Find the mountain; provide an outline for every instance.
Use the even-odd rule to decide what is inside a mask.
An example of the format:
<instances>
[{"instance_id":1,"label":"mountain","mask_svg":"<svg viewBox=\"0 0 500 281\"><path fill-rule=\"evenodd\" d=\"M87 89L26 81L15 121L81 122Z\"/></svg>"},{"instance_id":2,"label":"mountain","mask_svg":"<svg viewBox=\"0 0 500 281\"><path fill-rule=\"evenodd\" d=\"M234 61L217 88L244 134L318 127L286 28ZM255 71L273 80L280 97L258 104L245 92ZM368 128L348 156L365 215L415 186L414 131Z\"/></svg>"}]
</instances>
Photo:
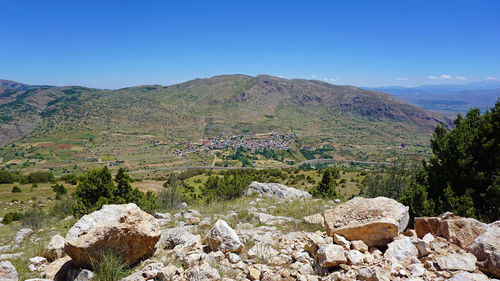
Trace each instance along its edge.
<instances>
[{"instance_id":1,"label":"mountain","mask_svg":"<svg viewBox=\"0 0 500 281\"><path fill-rule=\"evenodd\" d=\"M492 80L481 81L465 84L426 85L408 88L395 86L372 88L365 88L368 89L386 92L398 97L405 101L417 106L436 111L442 112L448 116L453 117L458 113L464 113L470 110L470 108L478 108L484 111L495 104L500 97L500 81Z\"/></svg>"},{"instance_id":2,"label":"mountain","mask_svg":"<svg viewBox=\"0 0 500 281\"><path fill-rule=\"evenodd\" d=\"M440 114L413 106L391 95L376 91L362 89L351 86L339 86L313 80L295 79L291 80L265 75L254 77L243 75L224 75L205 79L197 79L171 86L147 85L116 90L100 90L76 86L66 87L30 87L12 82L7 84L12 90L9 95L0 96L0 145L16 142L14 147L30 147L23 149L4 148L3 163L7 162L21 155L29 155L57 162L73 160L77 157L90 157L102 155L112 155L116 158L132 154L146 162L151 161L149 152L141 156L141 148L157 142L164 144L162 154L170 156L177 143L184 141L196 141L212 137L229 135L276 132L297 134L297 145L321 145L326 143L336 146L386 145L412 141L424 145L437 123L443 123L451 127L451 120Z\"/></svg>"}]
</instances>

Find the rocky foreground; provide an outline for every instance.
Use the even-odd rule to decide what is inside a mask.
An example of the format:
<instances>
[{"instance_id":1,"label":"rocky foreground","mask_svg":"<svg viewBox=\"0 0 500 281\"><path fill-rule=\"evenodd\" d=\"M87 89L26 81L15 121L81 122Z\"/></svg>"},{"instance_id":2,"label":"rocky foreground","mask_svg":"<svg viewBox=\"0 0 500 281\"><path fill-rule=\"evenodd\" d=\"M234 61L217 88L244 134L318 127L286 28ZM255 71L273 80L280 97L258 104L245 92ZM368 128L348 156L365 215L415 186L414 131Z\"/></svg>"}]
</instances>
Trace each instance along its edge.
<instances>
[{"instance_id":1,"label":"rocky foreground","mask_svg":"<svg viewBox=\"0 0 500 281\"><path fill-rule=\"evenodd\" d=\"M94 273L90 270L92 260L98 259L103 250L109 250L121 254L125 263L136 270L122 281L163 280L336 280L476 280L493 280L500 277L500 221L489 224L485 224L473 219L457 217L450 213L435 217L415 218L415 229L406 229L408 224L408 208L391 199L380 197L371 199L356 198L327 210L323 213L305 217L305 224L312 227L317 223L324 231L284 231L279 226L289 222L299 223L293 218L276 216L266 213L265 208L252 207L262 198L257 198L250 202L247 211L257 223L237 222L232 227L226 222L238 215L233 212L204 217L196 210L186 209L175 214L159 213L152 216L142 211L134 204L116 205L106 205L100 210L82 217L68 232L65 238L56 234L46 248L46 256L30 258L30 270L40 272L41 279L29 280L92 280ZM6 260L0 262L0 280L18 280L16 269ZM263 195L286 197L281 186L264 187L254 184L253 192ZM22 229L16 236L14 243L22 241L31 233L29 229ZM290 196L308 200L293 190Z\"/></svg>"}]
</instances>

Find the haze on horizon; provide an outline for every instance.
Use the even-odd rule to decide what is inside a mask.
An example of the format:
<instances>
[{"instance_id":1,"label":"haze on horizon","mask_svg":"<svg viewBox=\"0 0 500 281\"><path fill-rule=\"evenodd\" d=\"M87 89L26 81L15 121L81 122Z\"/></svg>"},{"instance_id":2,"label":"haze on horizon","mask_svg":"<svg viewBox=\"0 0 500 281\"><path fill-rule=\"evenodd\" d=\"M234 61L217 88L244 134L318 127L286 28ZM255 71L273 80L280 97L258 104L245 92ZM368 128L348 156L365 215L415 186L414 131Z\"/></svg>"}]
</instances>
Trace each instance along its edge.
<instances>
[{"instance_id":1,"label":"haze on horizon","mask_svg":"<svg viewBox=\"0 0 500 281\"><path fill-rule=\"evenodd\" d=\"M394 85L413 86L428 84L454 84L500 79L500 19L497 15L500 10L500 2L492 0L468 1L417 1L413 2L389 1L380 2L370 1L310 1L303 3L286 1L255 1L237 4L233 1L166 3L162 1L135 2L113 1L58 1L42 2L33 1L3 1L0 16L3 38L0 48L0 79L7 79L29 84L79 85L97 88L119 88L144 84L157 84L166 85L223 74L239 73L249 75L266 74L289 78L317 79L331 83L373 87Z\"/></svg>"}]
</instances>

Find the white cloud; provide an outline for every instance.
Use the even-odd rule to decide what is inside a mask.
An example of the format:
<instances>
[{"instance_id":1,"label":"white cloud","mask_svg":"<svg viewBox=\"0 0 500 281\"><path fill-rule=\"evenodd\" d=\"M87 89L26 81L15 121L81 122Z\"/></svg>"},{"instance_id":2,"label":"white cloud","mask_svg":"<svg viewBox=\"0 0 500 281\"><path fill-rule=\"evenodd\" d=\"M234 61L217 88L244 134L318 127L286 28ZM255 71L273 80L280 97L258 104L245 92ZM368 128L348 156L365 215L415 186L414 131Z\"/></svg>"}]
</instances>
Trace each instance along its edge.
<instances>
[{"instance_id":1,"label":"white cloud","mask_svg":"<svg viewBox=\"0 0 500 281\"><path fill-rule=\"evenodd\" d=\"M428 79L434 80L443 79L452 79L453 77L451 75L443 74L442 75L438 77L434 76L430 75L432 76L428 76Z\"/></svg>"},{"instance_id":2,"label":"white cloud","mask_svg":"<svg viewBox=\"0 0 500 281\"><path fill-rule=\"evenodd\" d=\"M405 77L398 77L400 78L395 78L395 80L400 81L408 81L409 79Z\"/></svg>"},{"instance_id":3,"label":"white cloud","mask_svg":"<svg viewBox=\"0 0 500 281\"><path fill-rule=\"evenodd\" d=\"M277 76L280 78L286 78L283 76Z\"/></svg>"},{"instance_id":4,"label":"white cloud","mask_svg":"<svg viewBox=\"0 0 500 281\"><path fill-rule=\"evenodd\" d=\"M467 78L463 76L456 76L455 79L459 80L463 80L463 81L467 80Z\"/></svg>"},{"instance_id":5,"label":"white cloud","mask_svg":"<svg viewBox=\"0 0 500 281\"><path fill-rule=\"evenodd\" d=\"M331 82L341 81L340 80L339 78L333 78L333 77L329 79Z\"/></svg>"},{"instance_id":6,"label":"white cloud","mask_svg":"<svg viewBox=\"0 0 500 281\"><path fill-rule=\"evenodd\" d=\"M497 78L489 76L490 77L486 77L485 80L489 81L493 81L497 80Z\"/></svg>"},{"instance_id":7,"label":"white cloud","mask_svg":"<svg viewBox=\"0 0 500 281\"><path fill-rule=\"evenodd\" d=\"M313 73L312 78L315 79L316 77L315 73L314 75Z\"/></svg>"}]
</instances>

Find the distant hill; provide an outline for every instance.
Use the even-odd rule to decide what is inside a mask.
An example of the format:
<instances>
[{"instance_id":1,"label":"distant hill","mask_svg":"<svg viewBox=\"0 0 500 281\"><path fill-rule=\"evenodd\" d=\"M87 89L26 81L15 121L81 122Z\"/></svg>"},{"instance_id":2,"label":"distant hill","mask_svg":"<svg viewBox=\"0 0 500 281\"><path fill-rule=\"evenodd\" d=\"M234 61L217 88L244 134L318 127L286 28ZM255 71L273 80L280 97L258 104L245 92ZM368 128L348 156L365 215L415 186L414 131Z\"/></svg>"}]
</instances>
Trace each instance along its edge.
<instances>
[{"instance_id":1,"label":"distant hill","mask_svg":"<svg viewBox=\"0 0 500 281\"><path fill-rule=\"evenodd\" d=\"M448 116L453 117L458 113L464 113L470 110L470 108L478 108L484 111L488 108L493 106L500 97L500 81L492 80L465 84L433 85L427 85L416 87L410 87L410 88L394 86L374 88L366 88L368 89L386 92L398 97L405 101L417 106L436 111L442 112Z\"/></svg>"},{"instance_id":2,"label":"distant hill","mask_svg":"<svg viewBox=\"0 0 500 281\"><path fill-rule=\"evenodd\" d=\"M17 155L33 155L50 154L54 161L69 161L77 155L89 157L99 154L129 154L140 153L142 140L154 139L172 148L176 142L187 140L196 141L205 138L222 135L276 132L294 133L298 135L298 145L320 145L327 143L338 146L348 146L397 144L403 142L426 143L435 126L440 123L451 125L451 120L440 114L413 106L396 97L378 91L366 90L350 86L338 86L319 81L297 79L289 80L266 75L254 77L243 75L224 75L205 79L197 79L171 86L148 85L114 90L101 90L75 86L67 87L51 87L47 86L31 87L16 82L4 82L10 93L0 95L0 146L15 142L19 145L33 148L17 151ZM3 162L15 158L13 149L4 150ZM132 139L137 139L137 146L130 144ZM46 151L51 146L43 142L51 143L55 146ZM73 149L64 151L64 145ZM60 149L54 149L59 144L63 144ZM164 153L170 153L168 149Z\"/></svg>"}]
</instances>

